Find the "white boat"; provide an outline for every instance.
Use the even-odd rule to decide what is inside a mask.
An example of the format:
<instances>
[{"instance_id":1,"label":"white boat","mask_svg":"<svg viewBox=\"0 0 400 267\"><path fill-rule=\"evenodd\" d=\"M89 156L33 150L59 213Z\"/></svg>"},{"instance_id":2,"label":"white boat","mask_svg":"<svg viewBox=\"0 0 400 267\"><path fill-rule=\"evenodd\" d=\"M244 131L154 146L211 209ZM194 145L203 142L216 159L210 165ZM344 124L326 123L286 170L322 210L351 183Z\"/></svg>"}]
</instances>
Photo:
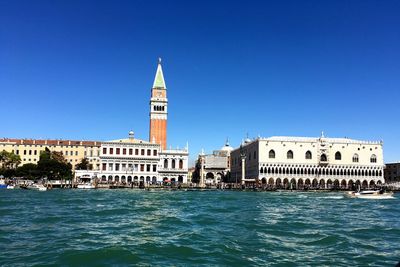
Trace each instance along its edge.
<instances>
[{"instance_id":1,"label":"white boat","mask_svg":"<svg viewBox=\"0 0 400 267\"><path fill-rule=\"evenodd\" d=\"M77 187L79 189L96 189L95 185L94 185L90 183L81 183L83 184L78 184Z\"/></svg>"},{"instance_id":2,"label":"white boat","mask_svg":"<svg viewBox=\"0 0 400 267\"><path fill-rule=\"evenodd\" d=\"M84 173L84 174L79 177L78 176L78 181L77 188L80 189L94 189L96 188L95 183L95 179L96 181L97 176L92 174L86 173Z\"/></svg>"},{"instance_id":3,"label":"white boat","mask_svg":"<svg viewBox=\"0 0 400 267\"><path fill-rule=\"evenodd\" d=\"M15 189L19 188L19 186L13 185L9 185L8 184L7 189Z\"/></svg>"},{"instance_id":4,"label":"white boat","mask_svg":"<svg viewBox=\"0 0 400 267\"><path fill-rule=\"evenodd\" d=\"M47 191L47 187L46 187L42 184L31 184L27 186L26 189L33 190L43 191Z\"/></svg>"},{"instance_id":5,"label":"white boat","mask_svg":"<svg viewBox=\"0 0 400 267\"><path fill-rule=\"evenodd\" d=\"M351 197L359 198L364 199L390 199L394 198L393 196L393 192L385 192L382 190L363 190L365 191L353 192L348 192L348 195Z\"/></svg>"}]
</instances>

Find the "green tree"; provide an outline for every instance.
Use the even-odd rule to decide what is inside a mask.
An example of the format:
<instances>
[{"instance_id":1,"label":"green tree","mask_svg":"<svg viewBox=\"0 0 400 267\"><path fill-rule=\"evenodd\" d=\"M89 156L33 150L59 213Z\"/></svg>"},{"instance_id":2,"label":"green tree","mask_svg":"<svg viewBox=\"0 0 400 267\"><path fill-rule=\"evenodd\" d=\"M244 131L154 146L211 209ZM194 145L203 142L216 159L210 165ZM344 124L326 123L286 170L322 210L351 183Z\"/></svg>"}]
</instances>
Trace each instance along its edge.
<instances>
[{"instance_id":1,"label":"green tree","mask_svg":"<svg viewBox=\"0 0 400 267\"><path fill-rule=\"evenodd\" d=\"M87 158L83 158L80 163L78 163L75 167L76 170L92 170L92 164L90 164Z\"/></svg>"},{"instance_id":2,"label":"green tree","mask_svg":"<svg viewBox=\"0 0 400 267\"><path fill-rule=\"evenodd\" d=\"M16 169L16 176L23 177L30 179L40 178L40 173L37 165L32 163L28 163L21 166Z\"/></svg>"},{"instance_id":3,"label":"green tree","mask_svg":"<svg viewBox=\"0 0 400 267\"><path fill-rule=\"evenodd\" d=\"M41 152L37 167L40 174L50 179L66 179L68 180L72 178L72 165L66 161L62 153L54 151L50 151L46 146L46 150Z\"/></svg>"},{"instance_id":4,"label":"green tree","mask_svg":"<svg viewBox=\"0 0 400 267\"><path fill-rule=\"evenodd\" d=\"M8 152L4 150L0 152L0 162L2 166L6 169L14 169L21 163L21 159L19 155L17 155L13 152Z\"/></svg>"}]
</instances>

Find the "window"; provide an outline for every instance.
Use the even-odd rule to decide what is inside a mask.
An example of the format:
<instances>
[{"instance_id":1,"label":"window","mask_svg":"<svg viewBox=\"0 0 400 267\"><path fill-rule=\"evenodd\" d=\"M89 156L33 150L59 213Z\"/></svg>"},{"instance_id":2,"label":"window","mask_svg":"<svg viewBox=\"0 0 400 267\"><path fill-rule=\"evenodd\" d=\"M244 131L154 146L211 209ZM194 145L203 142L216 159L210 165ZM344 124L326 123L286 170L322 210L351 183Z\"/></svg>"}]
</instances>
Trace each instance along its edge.
<instances>
[{"instance_id":1,"label":"window","mask_svg":"<svg viewBox=\"0 0 400 267\"><path fill-rule=\"evenodd\" d=\"M183 160L181 160L183 159L179 160L179 169L183 169Z\"/></svg>"},{"instance_id":2,"label":"window","mask_svg":"<svg viewBox=\"0 0 400 267\"><path fill-rule=\"evenodd\" d=\"M144 164L140 164L140 171L143 172L144 171L144 167L145 165Z\"/></svg>"},{"instance_id":3,"label":"window","mask_svg":"<svg viewBox=\"0 0 400 267\"><path fill-rule=\"evenodd\" d=\"M120 164L116 163L115 166L115 171L119 171Z\"/></svg>"},{"instance_id":4,"label":"window","mask_svg":"<svg viewBox=\"0 0 400 267\"><path fill-rule=\"evenodd\" d=\"M335 155L335 160L341 160L341 153L340 152L336 152Z\"/></svg>"},{"instance_id":5,"label":"window","mask_svg":"<svg viewBox=\"0 0 400 267\"><path fill-rule=\"evenodd\" d=\"M75 155L78 156L78 151L75 151Z\"/></svg>"},{"instance_id":6,"label":"window","mask_svg":"<svg viewBox=\"0 0 400 267\"><path fill-rule=\"evenodd\" d=\"M175 158L174 160L173 158L172 162L171 166L172 164L171 168L175 169L176 165L175 167Z\"/></svg>"},{"instance_id":7,"label":"window","mask_svg":"<svg viewBox=\"0 0 400 267\"><path fill-rule=\"evenodd\" d=\"M164 161L164 169L167 169L168 167L168 161L166 158Z\"/></svg>"},{"instance_id":8,"label":"window","mask_svg":"<svg viewBox=\"0 0 400 267\"><path fill-rule=\"evenodd\" d=\"M116 154L119 155L120 153L120 148L116 148Z\"/></svg>"},{"instance_id":9,"label":"window","mask_svg":"<svg viewBox=\"0 0 400 267\"><path fill-rule=\"evenodd\" d=\"M309 151L308 150L305 154L305 159L312 159L312 153Z\"/></svg>"},{"instance_id":10,"label":"window","mask_svg":"<svg viewBox=\"0 0 400 267\"><path fill-rule=\"evenodd\" d=\"M293 151L289 150L287 153L287 159L293 159Z\"/></svg>"},{"instance_id":11,"label":"window","mask_svg":"<svg viewBox=\"0 0 400 267\"><path fill-rule=\"evenodd\" d=\"M129 155L132 155L133 153L133 149L129 149Z\"/></svg>"},{"instance_id":12,"label":"window","mask_svg":"<svg viewBox=\"0 0 400 267\"><path fill-rule=\"evenodd\" d=\"M139 155L139 150L137 149L135 149L135 155Z\"/></svg>"},{"instance_id":13,"label":"window","mask_svg":"<svg viewBox=\"0 0 400 267\"><path fill-rule=\"evenodd\" d=\"M126 155L126 148L123 148L123 155Z\"/></svg>"},{"instance_id":14,"label":"window","mask_svg":"<svg viewBox=\"0 0 400 267\"><path fill-rule=\"evenodd\" d=\"M373 154L370 158L370 162L372 163L376 163L377 162L377 158L375 154Z\"/></svg>"},{"instance_id":15,"label":"window","mask_svg":"<svg viewBox=\"0 0 400 267\"><path fill-rule=\"evenodd\" d=\"M113 169L113 164L111 163L109 163L109 171L112 171Z\"/></svg>"},{"instance_id":16,"label":"window","mask_svg":"<svg viewBox=\"0 0 400 267\"><path fill-rule=\"evenodd\" d=\"M269 153L269 158L275 158L275 151L274 150L270 150Z\"/></svg>"},{"instance_id":17,"label":"window","mask_svg":"<svg viewBox=\"0 0 400 267\"><path fill-rule=\"evenodd\" d=\"M109 153L112 154L113 154L113 148L110 148Z\"/></svg>"},{"instance_id":18,"label":"window","mask_svg":"<svg viewBox=\"0 0 400 267\"><path fill-rule=\"evenodd\" d=\"M354 163L358 163L359 162L359 158L358 154L354 154L352 160Z\"/></svg>"},{"instance_id":19,"label":"window","mask_svg":"<svg viewBox=\"0 0 400 267\"><path fill-rule=\"evenodd\" d=\"M153 156L157 156L157 150L154 150L153 152Z\"/></svg>"},{"instance_id":20,"label":"window","mask_svg":"<svg viewBox=\"0 0 400 267\"><path fill-rule=\"evenodd\" d=\"M145 155L145 150L143 149L141 149L141 155Z\"/></svg>"},{"instance_id":21,"label":"window","mask_svg":"<svg viewBox=\"0 0 400 267\"><path fill-rule=\"evenodd\" d=\"M24 154L25 156L27 151L25 150L24 150Z\"/></svg>"},{"instance_id":22,"label":"window","mask_svg":"<svg viewBox=\"0 0 400 267\"><path fill-rule=\"evenodd\" d=\"M32 150L29 150L29 155L32 155Z\"/></svg>"},{"instance_id":23,"label":"window","mask_svg":"<svg viewBox=\"0 0 400 267\"><path fill-rule=\"evenodd\" d=\"M147 151L147 156L151 156L151 150L149 148Z\"/></svg>"},{"instance_id":24,"label":"window","mask_svg":"<svg viewBox=\"0 0 400 267\"><path fill-rule=\"evenodd\" d=\"M102 170L105 171L106 171L106 163L103 163L102 166Z\"/></svg>"},{"instance_id":25,"label":"window","mask_svg":"<svg viewBox=\"0 0 400 267\"><path fill-rule=\"evenodd\" d=\"M153 172L156 172L157 168L156 170L157 165L153 165Z\"/></svg>"},{"instance_id":26,"label":"window","mask_svg":"<svg viewBox=\"0 0 400 267\"><path fill-rule=\"evenodd\" d=\"M327 160L327 156L324 154L322 154L320 158L321 163L322 162L326 162Z\"/></svg>"}]
</instances>

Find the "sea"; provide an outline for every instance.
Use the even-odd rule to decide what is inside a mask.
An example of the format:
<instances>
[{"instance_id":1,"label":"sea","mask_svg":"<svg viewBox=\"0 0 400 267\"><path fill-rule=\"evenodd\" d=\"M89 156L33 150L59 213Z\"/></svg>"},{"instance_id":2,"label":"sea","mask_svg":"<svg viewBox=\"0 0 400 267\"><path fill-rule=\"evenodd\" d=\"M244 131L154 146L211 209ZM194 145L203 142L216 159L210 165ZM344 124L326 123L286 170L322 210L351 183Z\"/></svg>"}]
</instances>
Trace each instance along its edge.
<instances>
[{"instance_id":1,"label":"sea","mask_svg":"<svg viewBox=\"0 0 400 267\"><path fill-rule=\"evenodd\" d=\"M44 192L25 190L5 190L0 190L0 266L395 266L400 260L400 194L396 194L394 199L380 200L350 199L340 192L288 192L204 191L149 191L134 189L110 190L79 190L55 189Z\"/></svg>"}]
</instances>

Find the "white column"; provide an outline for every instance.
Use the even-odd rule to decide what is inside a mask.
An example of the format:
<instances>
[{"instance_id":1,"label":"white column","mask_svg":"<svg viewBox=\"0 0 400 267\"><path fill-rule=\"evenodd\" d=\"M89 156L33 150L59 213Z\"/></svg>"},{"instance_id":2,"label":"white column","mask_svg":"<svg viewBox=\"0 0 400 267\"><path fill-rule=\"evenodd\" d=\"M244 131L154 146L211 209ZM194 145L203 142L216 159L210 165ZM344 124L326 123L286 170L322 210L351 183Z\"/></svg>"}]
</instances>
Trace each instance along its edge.
<instances>
[{"instance_id":1,"label":"white column","mask_svg":"<svg viewBox=\"0 0 400 267\"><path fill-rule=\"evenodd\" d=\"M245 158L247 157L242 155L241 157L242 165L242 175L241 184L244 185L245 183Z\"/></svg>"}]
</instances>

